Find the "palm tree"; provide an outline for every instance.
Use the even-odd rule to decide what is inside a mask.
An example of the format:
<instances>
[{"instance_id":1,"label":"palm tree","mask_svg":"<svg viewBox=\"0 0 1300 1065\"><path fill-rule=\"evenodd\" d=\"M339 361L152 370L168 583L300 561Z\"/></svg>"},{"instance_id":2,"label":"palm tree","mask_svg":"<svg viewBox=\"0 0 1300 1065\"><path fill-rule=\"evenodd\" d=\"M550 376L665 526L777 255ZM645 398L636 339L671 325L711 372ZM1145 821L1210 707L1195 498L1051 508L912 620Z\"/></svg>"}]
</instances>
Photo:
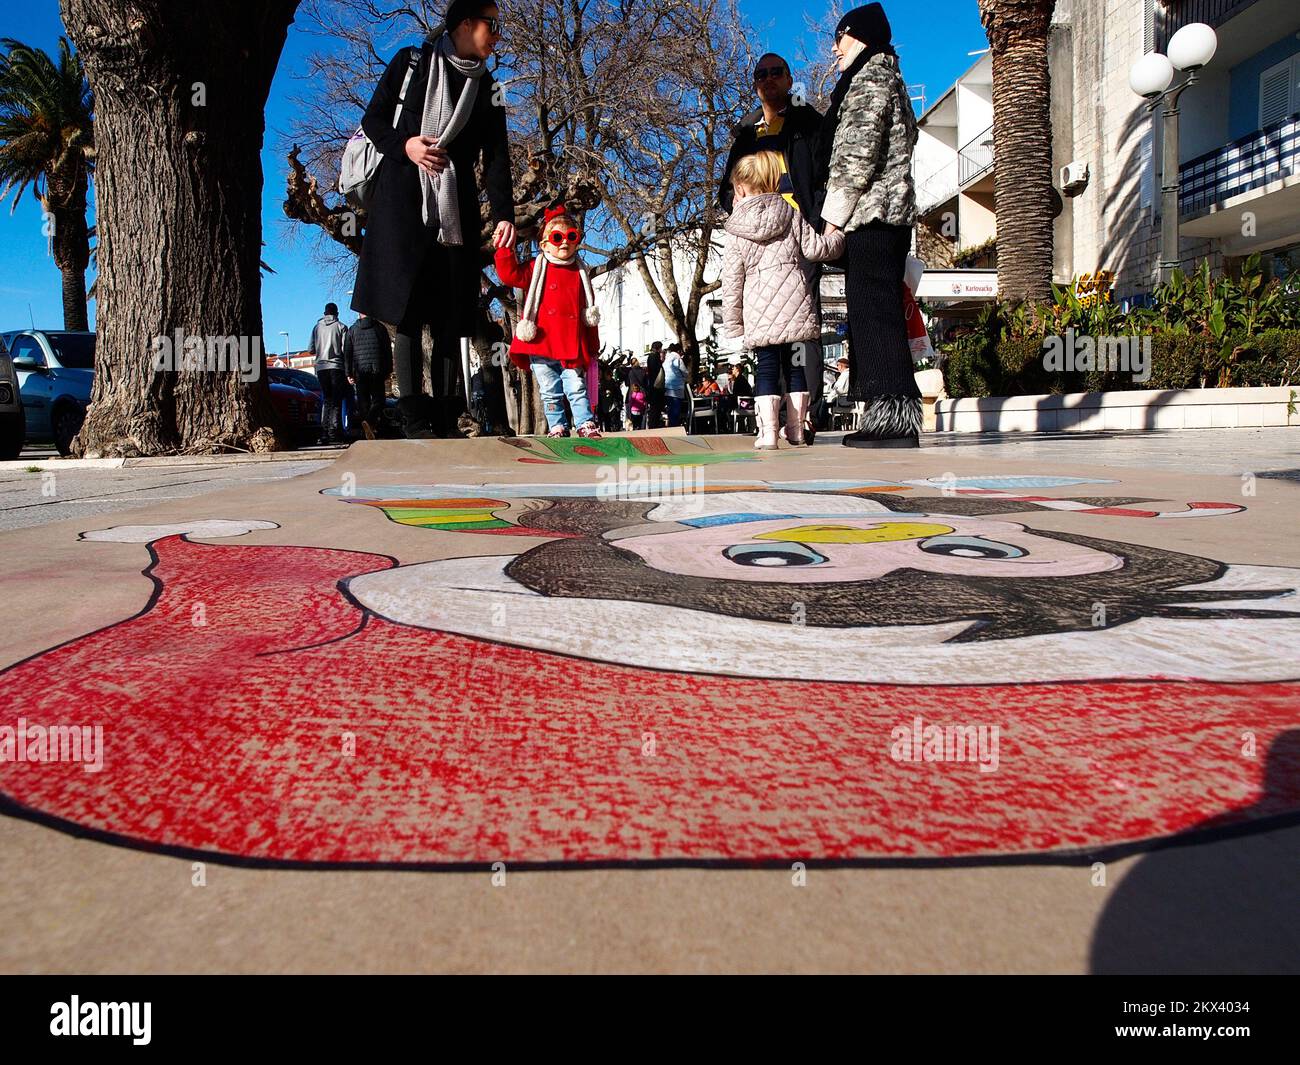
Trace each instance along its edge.
<instances>
[{"instance_id":1,"label":"palm tree","mask_svg":"<svg viewBox=\"0 0 1300 1065\"><path fill-rule=\"evenodd\" d=\"M57 64L47 53L7 38L0 41L0 153L0 200L13 191L12 210L16 209L24 191L30 184L46 215L54 262L61 272L65 330L86 330L88 321L85 275L89 259L89 233L86 221L88 185L94 155L91 95L79 56L73 52L66 38L60 38Z\"/></svg>"},{"instance_id":2,"label":"palm tree","mask_svg":"<svg viewBox=\"0 0 1300 1065\"><path fill-rule=\"evenodd\" d=\"M978 0L982 22L989 40L993 67L994 152L996 161L994 178L999 294L1010 301L1043 300L1050 298L1053 263L1053 221L1057 211L1052 182L1052 141L1048 45L1055 0Z\"/></svg>"}]
</instances>

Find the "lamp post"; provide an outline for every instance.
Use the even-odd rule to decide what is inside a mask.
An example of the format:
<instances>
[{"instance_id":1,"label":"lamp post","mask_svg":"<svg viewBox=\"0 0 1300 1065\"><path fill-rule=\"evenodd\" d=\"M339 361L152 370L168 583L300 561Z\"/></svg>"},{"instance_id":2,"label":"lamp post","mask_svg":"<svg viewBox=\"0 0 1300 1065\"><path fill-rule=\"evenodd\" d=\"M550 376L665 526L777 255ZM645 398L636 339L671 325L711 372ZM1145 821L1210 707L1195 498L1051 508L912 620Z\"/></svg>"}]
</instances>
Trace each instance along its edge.
<instances>
[{"instance_id":1,"label":"lamp post","mask_svg":"<svg viewBox=\"0 0 1300 1065\"><path fill-rule=\"evenodd\" d=\"M1145 54L1130 69L1130 85L1134 92L1148 99L1148 113L1163 103L1162 121L1161 228L1161 255L1158 265L1160 282L1165 283L1180 265L1179 208L1180 179L1179 170L1179 99L1184 90L1197 82L1197 71L1209 63L1217 48L1217 36L1209 24L1193 23L1179 29L1168 42L1168 55L1157 52ZM1173 85L1175 67L1188 75L1180 84Z\"/></svg>"}]
</instances>

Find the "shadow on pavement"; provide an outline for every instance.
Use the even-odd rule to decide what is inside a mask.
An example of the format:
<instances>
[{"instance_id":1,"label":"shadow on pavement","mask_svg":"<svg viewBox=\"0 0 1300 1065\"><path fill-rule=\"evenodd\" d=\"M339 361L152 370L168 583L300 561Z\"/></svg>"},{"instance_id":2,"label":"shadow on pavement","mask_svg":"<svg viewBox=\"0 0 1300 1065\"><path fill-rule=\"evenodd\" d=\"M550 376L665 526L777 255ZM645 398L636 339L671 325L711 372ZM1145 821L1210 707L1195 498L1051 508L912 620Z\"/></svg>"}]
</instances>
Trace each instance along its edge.
<instances>
[{"instance_id":1,"label":"shadow on pavement","mask_svg":"<svg viewBox=\"0 0 1300 1065\"><path fill-rule=\"evenodd\" d=\"M1176 846L1154 852L1140 859L1115 889L1094 930L1089 970L1096 974L1300 973L1300 826L1293 826L1211 843ZM1266 818L1294 810L1300 793L1300 730L1291 730L1278 737L1268 753L1264 790L1255 809ZM1216 827L1210 821L1200 828Z\"/></svg>"}]
</instances>

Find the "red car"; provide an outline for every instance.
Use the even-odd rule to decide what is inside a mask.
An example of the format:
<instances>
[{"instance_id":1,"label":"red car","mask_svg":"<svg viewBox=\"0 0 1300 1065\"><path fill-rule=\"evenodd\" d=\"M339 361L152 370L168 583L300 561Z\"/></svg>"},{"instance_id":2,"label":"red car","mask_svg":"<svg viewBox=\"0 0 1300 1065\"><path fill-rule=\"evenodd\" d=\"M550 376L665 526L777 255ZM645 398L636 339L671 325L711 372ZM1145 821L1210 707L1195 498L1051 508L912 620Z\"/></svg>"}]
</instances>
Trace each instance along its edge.
<instances>
[{"instance_id":1,"label":"red car","mask_svg":"<svg viewBox=\"0 0 1300 1065\"><path fill-rule=\"evenodd\" d=\"M312 377L304 371L276 368L267 368L268 382L273 405L295 442L301 445L315 443L320 433L322 400L320 393L301 382L299 376Z\"/></svg>"}]
</instances>

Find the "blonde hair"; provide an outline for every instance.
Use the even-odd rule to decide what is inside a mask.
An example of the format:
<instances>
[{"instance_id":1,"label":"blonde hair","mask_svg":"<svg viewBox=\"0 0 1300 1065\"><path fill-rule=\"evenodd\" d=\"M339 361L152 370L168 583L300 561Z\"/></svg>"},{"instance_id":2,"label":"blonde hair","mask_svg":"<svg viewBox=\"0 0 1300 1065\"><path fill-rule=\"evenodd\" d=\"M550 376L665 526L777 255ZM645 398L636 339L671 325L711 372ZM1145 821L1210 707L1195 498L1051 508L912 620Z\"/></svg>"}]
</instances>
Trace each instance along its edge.
<instances>
[{"instance_id":1,"label":"blonde hair","mask_svg":"<svg viewBox=\"0 0 1300 1065\"><path fill-rule=\"evenodd\" d=\"M779 188L781 173L781 160L776 152L765 150L743 157L733 169L731 180L733 187L742 185L756 193L761 194L776 193Z\"/></svg>"}]
</instances>

